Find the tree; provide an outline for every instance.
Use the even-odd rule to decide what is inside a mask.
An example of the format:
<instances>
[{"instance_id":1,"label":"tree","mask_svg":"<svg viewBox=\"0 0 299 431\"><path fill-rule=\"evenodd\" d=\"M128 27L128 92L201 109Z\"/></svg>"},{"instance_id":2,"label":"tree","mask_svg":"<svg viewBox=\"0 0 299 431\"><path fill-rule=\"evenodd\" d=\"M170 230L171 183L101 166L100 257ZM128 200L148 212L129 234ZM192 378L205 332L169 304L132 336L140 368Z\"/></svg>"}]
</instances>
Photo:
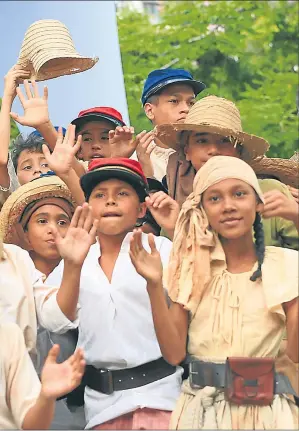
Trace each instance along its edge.
<instances>
[{"instance_id":1,"label":"tree","mask_svg":"<svg viewBox=\"0 0 299 431\"><path fill-rule=\"evenodd\" d=\"M10 120L11 130L11 141L16 138L19 134L20 132L14 120L12 119ZM0 97L0 108L1 110L1 105L2 101Z\"/></svg>"},{"instance_id":2,"label":"tree","mask_svg":"<svg viewBox=\"0 0 299 431\"><path fill-rule=\"evenodd\" d=\"M165 6L159 24L151 24L148 16L127 10L121 10L118 15L118 29L128 104L131 121L137 132L151 127L144 114L140 100L144 80L151 70L171 65L189 70L195 78L203 81L208 87L198 97L203 97L209 94L213 94L233 100L240 110L244 131L264 137L271 145L268 156L290 157L298 146L298 119L296 105L296 94L298 87L298 56L298 1L168 1Z\"/></svg>"}]
</instances>

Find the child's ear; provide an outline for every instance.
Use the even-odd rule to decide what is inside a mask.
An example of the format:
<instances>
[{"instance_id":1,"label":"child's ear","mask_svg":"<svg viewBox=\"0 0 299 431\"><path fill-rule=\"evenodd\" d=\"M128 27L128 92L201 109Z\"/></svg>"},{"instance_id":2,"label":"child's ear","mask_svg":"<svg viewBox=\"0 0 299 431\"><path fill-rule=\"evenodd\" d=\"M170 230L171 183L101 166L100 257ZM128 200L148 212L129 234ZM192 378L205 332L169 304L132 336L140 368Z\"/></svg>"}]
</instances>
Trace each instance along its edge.
<instances>
[{"instance_id":1,"label":"child's ear","mask_svg":"<svg viewBox=\"0 0 299 431\"><path fill-rule=\"evenodd\" d=\"M146 103L144 106L144 110L146 115L149 120L153 121L155 116L154 113L154 105L150 103Z\"/></svg>"},{"instance_id":2,"label":"child's ear","mask_svg":"<svg viewBox=\"0 0 299 431\"><path fill-rule=\"evenodd\" d=\"M145 202L144 202L140 203L140 204L138 216L138 218L143 218L145 216L147 208L147 206Z\"/></svg>"}]
</instances>

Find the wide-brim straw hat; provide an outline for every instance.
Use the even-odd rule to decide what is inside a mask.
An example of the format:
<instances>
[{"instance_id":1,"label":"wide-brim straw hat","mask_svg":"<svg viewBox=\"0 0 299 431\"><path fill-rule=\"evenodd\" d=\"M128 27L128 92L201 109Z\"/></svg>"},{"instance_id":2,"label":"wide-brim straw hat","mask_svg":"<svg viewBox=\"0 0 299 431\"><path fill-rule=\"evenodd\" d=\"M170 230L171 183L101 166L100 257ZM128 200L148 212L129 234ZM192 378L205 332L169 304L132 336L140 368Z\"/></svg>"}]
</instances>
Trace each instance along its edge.
<instances>
[{"instance_id":1,"label":"wide-brim straw hat","mask_svg":"<svg viewBox=\"0 0 299 431\"><path fill-rule=\"evenodd\" d=\"M246 148L248 157L252 159L265 154L269 147L268 142L263 138L243 132L239 110L234 103L226 99L215 96L207 96L195 103L190 110L184 122L180 123L168 124L156 126L157 144L158 145L177 150L181 146L180 137L180 132L187 131L218 134L227 137L235 138L240 144Z\"/></svg>"},{"instance_id":2,"label":"wide-brim straw hat","mask_svg":"<svg viewBox=\"0 0 299 431\"><path fill-rule=\"evenodd\" d=\"M26 31L17 63L26 69L31 71L30 79L34 79L37 81L47 80L61 76L73 74L82 72L91 68L98 62L98 57L91 58L82 56L76 50L72 38L68 29L64 24L57 20L47 20L35 21Z\"/></svg>"},{"instance_id":3,"label":"wide-brim straw hat","mask_svg":"<svg viewBox=\"0 0 299 431\"><path fill-rule=\"evenodd\" d=\"M69 202L71 207L75 208L75 202L70 191L65 184L59 177L53 176L38 178L21 186L8 197L3 206L0 213L0 237L4 243L12 243L15 231L15 227L19 222L22 215L25 209L31 202L45 198L61 198Z\"/></svg>"},{"instance_id":4,"label":"wide-brim straw hat","mask_svg":"<svg viewBox=\"0 0 299 431\"><path fill-rule=\"evenodd\" d=\"M265 157L259 160L255 160L250 163L251 167L255 170L256 175L268 175L276 178L283 183L292 187L299 188L299 161L298 154L295 153L290 159L275 158L271 158Z\"/></svg>"}]
</instances>

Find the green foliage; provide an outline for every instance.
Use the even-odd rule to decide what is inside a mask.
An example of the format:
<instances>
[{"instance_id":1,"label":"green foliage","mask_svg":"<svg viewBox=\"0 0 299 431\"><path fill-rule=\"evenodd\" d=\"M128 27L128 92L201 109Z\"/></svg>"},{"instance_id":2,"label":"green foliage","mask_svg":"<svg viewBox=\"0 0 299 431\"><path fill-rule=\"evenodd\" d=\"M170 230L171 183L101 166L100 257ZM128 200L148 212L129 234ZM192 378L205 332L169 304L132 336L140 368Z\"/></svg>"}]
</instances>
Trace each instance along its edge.
<instances>
[{"instance_id":1,"label":"green foliage","mask_svg":"<svg viewBox=\"0 0 299 431\"><path fill-rule=\"evenodd\" d=\"M11 141L16 138L19 134L20 132L14 120L12 119L10 120L11 128ZM0 108L1 110L1 105L2 101L0 97Z\"/></svg>"},{"instance_id":2,"label":"green foliage","mask_svg":"<svg viewBox=\"0 0 299 431\"><path fill-rule=\"evenodd\" d=\"M296 93L298 89L298 55L298 1L200 1L180 1L166 2L159 24L151 24L148 16L122 9L118 16L119 37L130 118L137 132L151 127L143 111L140 99L144 81L150 71L170 64L189 70L195 78L204 81L208 88L202 92L199 97L213 94L233 100L240 109L244 131L264 137L271 145L268 156L290 157L298 146L298 119L296 107Z\"/></svg>"}]
</instances>

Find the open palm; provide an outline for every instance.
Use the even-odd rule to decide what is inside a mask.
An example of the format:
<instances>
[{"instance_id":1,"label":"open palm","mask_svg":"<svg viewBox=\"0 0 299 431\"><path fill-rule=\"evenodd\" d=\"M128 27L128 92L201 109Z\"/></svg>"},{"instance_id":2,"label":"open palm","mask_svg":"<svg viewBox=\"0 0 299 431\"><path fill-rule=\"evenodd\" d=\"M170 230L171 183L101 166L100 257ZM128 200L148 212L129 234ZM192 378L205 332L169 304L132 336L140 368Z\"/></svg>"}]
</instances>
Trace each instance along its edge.
<instances>
[{"instance_id":1,"label":"open palm","mask_svg":"<svg viewBox=\"0 0 299 431\"><path fill-rule=\"evenodd\" d=\"M84 374L85 366L83 351L79 349L71 356L67 360L60 364L57 363L57 356L59 352L59 345L54 345L50 351L46 360L41 374L42 392L45 397L49 399L56 399L74 390L80 383Z\"/></svg>"},{"instance_id":2,"label":"open palm","mask_svg":"<svg viewBox=\"0 0 299 431\"><path fill-rule=\"evenodd\" d=\"M58 133L58 138L53 152L51 154L47 145L43 145L43 152L50 168L52 170L59 176L67 175L70 171L74 162L75 155L79 151L82 138L80 134L75 144L75 126L70 125L66 133L65 138L63 138L62 128L59 128Z\"/></svg>"},{"instance_id":3,"label":"open palm","mask_svg":"<svg viewBox=\"0 0 299 431\"><path fill-rule=\"evenodd\" d=\"M130 242L130 257L133 264L137 272L148 282L158 283L162 279L163 271L162 263L160 254L156 248L155 243L154 236L151 234L148 235L148 240L151 251L149 254L144 248L142 242L142 232L139 230L134 231L134 232Z\"/></svg>"},{"instance_id":4,"label":"open palm","mask_svg":"<svg viewBox=\"0 0 299 431\"><path fill-rule=\"evenodd\" d=\"M56 229L53 233L56 245L60 255L63 259L75 265L82 265L87 255L91 245L95 242L95 240L97 229L97 220L94 220L92 216L91 209L87 203L84 203L82 207L77 207L68 230L64 238L62 237Z\"/></svg>"},{"instance_id":5,"label":"open palm","mask_svg":"<svg viewBox=\"0 0 299 431\"><path fill-rule=\"evenodd\" d=\"M24 115L20 116L15 113L11 113L12 118L16 121L22 125L37 128L45 123L49 122L48 101L48 91L45 86L44 91L43 97L40 97L37 85L35 81L32 81L32 91L29 84L25 79L24 86L27 97L27 100L19 87L16 90L18 96L24 110Z\"/></svg>"}]
</instances>

